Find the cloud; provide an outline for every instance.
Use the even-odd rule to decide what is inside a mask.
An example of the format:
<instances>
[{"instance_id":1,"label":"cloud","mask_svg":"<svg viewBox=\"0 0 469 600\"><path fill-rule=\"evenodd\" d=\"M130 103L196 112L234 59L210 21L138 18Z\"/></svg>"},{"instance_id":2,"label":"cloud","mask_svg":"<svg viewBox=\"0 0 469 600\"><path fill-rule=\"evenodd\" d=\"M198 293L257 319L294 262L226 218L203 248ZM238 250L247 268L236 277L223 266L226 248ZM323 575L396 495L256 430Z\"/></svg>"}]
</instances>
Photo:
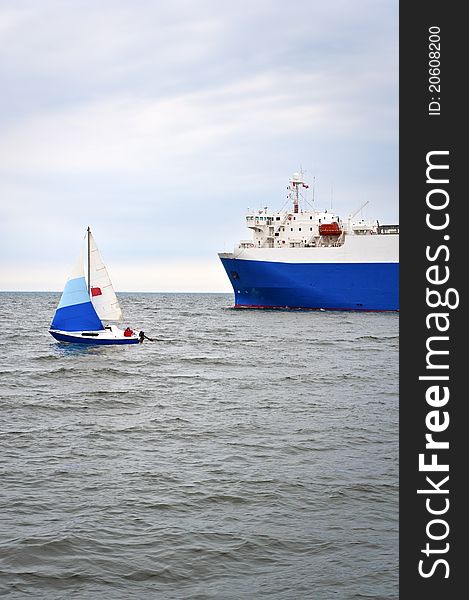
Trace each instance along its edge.
<instances>
[{"instance_id":1,"label":"cloud","mask_svg":"<svg viewBox=\"0 0 469 600\"><path fill-rule=\"evenodd\" d=\"M388 119L382 120L382 111L377 111L374 128L369 127L370 115L362 109L366 101L361 91L371 86L362 79L338 82L327 75L269 72L203 91L194 91L163 98L146 98L112 95L87 103L40 115L35 114L5 129L0 142L0 160L3 171L20 172L25 170L40 172L106 172L113 171L139 173L163 165L169 175L177 174L179 162L186 164L194 154L216 150L227 144L236 145L241 140L261 137L265 139L311 135L324 136L324 123L328 124L326 137L364 137L373 140L390 137ZM342 86L347 87L347 98L343 97Z\"/></svg>"},{"instance_id":2,"label":"cloud","mask_svg":"<svg viewBox=\"0 0 469 600\"><path fill-rule=\"evenodd\" d=\"M243 213L247 206L282 207L287 177L302 164L309 178L315 177L319 201L329 203L332 183L336 200L346 214L368 199L376 208L380 221L397 221L397 137L398 125L397 44L397 2L298 1L292 4L264 0L254 3L175 0L171 3L78 0L73 3L44 0L40 3L25 0L19 8L0 3L0 82L4 91L0 99L0 251L12 266L50 264L50 258L64 255L89 223L96 228L111 257L130 258L138 265L147 260L177 260L181 279L185 277L184 260L199 258L201 275L210 259L218 266L216 253L244 237ZM206 274L207 287L220 281ZM176 285L166 270L167 286ZM135 232L131 244L127 243L128 232Z\"/></svg>"}]
</instances>

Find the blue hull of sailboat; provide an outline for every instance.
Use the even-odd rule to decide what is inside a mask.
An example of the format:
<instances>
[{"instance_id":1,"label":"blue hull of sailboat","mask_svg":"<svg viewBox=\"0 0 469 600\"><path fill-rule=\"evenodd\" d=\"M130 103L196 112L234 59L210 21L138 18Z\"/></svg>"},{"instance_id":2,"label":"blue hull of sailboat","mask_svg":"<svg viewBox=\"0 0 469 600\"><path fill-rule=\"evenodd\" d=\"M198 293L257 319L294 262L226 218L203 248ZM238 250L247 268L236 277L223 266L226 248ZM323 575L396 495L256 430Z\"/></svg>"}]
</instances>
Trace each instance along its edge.
<instances>
[{"instance_id":1,"label":"blue hull of sailboat","mask_svg":"<svg viewBox=\"0 0 469 600\"><path fill-rule=\"evenodd\" d=\"M122 339L107 339L103 338L99 339L94 337L88 336L80 337L76 335L69 335L53 331L48 332L57 340L62 342L66 342L78 344L99 345L120 345L135 344L139 343L139 340L134 338Z\"/></svg>"}]
</instances>

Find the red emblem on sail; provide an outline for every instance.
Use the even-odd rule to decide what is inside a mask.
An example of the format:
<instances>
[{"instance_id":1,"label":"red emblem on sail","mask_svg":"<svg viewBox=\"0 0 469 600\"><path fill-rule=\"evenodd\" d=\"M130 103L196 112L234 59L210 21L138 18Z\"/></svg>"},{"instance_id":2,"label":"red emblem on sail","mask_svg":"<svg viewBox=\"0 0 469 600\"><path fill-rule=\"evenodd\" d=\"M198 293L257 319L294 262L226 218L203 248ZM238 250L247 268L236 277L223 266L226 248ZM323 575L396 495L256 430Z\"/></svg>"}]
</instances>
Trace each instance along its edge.
<instances>
[{"instance_id":1,"label":"red emblem on sail","mask_svg":"<svg viewBox=\"0 0 469 600\"><path fill-rule=\"evenodd\" d=\"M93 297L102 295L102 293L101 288L97 287L91 287L91 296Z\"/></svg>"}]
</instances>

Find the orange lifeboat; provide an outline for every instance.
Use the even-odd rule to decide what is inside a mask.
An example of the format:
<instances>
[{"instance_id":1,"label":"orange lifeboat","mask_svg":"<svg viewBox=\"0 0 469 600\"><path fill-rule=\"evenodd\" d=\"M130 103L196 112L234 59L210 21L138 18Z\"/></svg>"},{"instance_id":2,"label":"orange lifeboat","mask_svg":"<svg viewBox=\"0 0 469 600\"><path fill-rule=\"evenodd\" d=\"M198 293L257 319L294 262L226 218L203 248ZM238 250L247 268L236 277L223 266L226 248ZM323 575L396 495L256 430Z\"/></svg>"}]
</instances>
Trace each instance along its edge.
<instances>
[{"instance_id":1,"label":"orange lifeboat","mask_svg":"<svg viewBox=\"0 0 469 600\"><path fill-rule=\"evenodd\" d=\"M319 231L320 235L324 235L337 236L341 235L342 232L337 222L331 222L333 223L324 224L320 224L319 227Z\"/></svg>"}]
</instances>

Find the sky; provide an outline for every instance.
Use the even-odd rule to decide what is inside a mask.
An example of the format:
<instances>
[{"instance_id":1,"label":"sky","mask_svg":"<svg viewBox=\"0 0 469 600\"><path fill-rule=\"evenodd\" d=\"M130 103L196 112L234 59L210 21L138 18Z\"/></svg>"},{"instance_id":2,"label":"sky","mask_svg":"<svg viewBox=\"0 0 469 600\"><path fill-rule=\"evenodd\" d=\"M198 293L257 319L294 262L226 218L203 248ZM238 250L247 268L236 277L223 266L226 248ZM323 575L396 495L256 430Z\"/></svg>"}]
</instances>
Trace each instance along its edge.
<instances>
[{"instance_id":1,"label":"sky","mask_svg":"<svg viewBox=\"0 0 469 600\"><path fill-rule=\"evenodd\" d=\"M363 216L398 224L398 0L255 0L100 0L0 0L0 276L0 290L61 291L79 252L86 227L90 226L117 291L231 292L231 287L216 253L231 251L239 240L251 238L245 226L245 210L267 206L276 211L284 207L289 177L301 168L319 210L332 207L344 219L368 201Z\"/></svg>"}]
</instances>

